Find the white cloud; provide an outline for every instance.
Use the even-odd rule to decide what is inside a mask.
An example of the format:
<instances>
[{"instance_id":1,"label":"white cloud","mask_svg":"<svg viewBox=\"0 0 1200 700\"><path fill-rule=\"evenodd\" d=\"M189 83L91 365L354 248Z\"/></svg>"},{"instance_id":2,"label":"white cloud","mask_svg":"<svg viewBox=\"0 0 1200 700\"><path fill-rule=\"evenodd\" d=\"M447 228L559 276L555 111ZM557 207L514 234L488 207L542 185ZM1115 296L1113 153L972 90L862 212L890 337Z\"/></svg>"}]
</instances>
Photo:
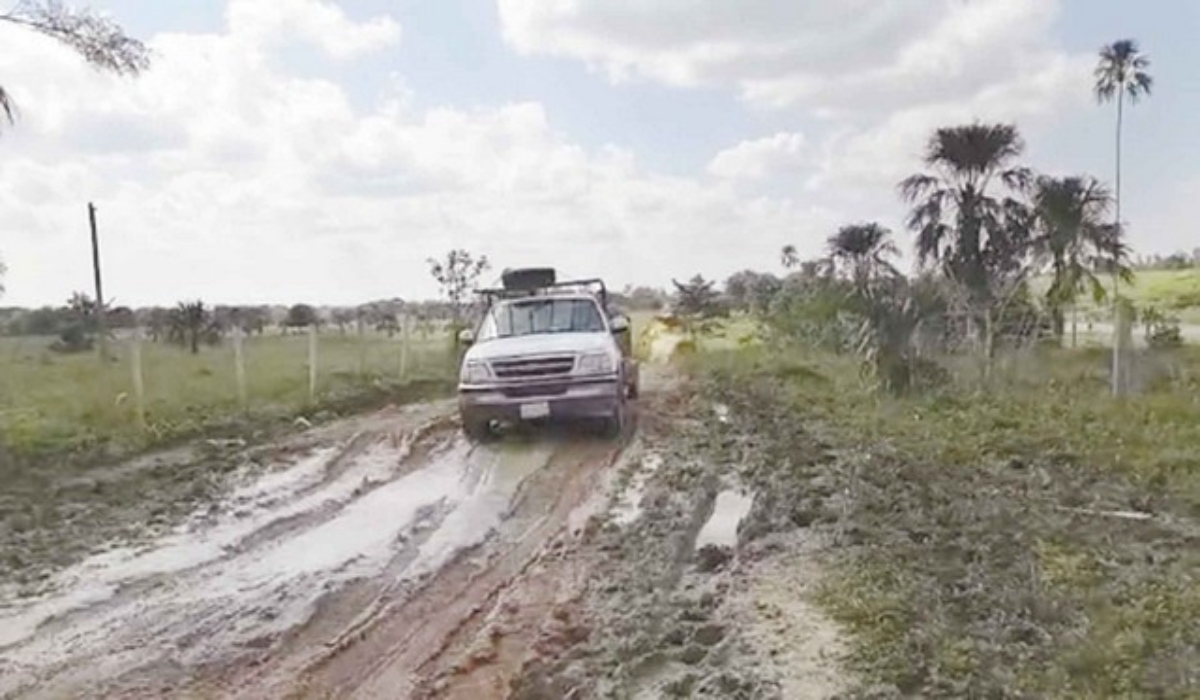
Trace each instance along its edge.
<instances>
[{"instance_id":1,"label":"white cloud","mask_svg":"<svg viewBox=\"0 0 1200 700\"><path fill-rule=\"evenodd\" d=\"M806 164L804 149L804 138L802 134L790 132L780 132L771 136L753 140L744 141L731 148L719 152L709 163L707 172L716 177L730 179L761 179L770 175L790 174Z\"/></svg>"},{"instance_id":2,"label":"white cloud","mask_svg":"<svg viewBox=\"0 0 1200 700\"><path fill-rule=\"evenodd\" d=\"M885 111L893 105L946 98L984 83L1034 67L1048 54L1043 38L1058 9L1057 0L844 0L820 3L755 0L733 3L722 0L643 2L604 0L497 0L506 39L521 52L579 58L615 81L643 78L684 87L704 85L735 88L752 104L774 107L801 105L815 109L853 107Z\"/></svg>"},{"instance_id":3,"label":"white cloud","mask_svg":"<svg viewBox=\"0 0 1200 700\"><path fill-rule=\"evenodd\" d=\"M1090 58L1058 56L1050 60L1038 70L982 87L959 97L896 110L880 121L864 128L845 130L839 133L827 153L818 181L822 186L836 188L882 189L890 187L920 166L920 160L929 137L938 126L983 121L1018 123L1026 137L1039 134L1069 109L1087 106L1089 99Z\"/></svg>"},{"instance_id":4,"label":"white cloud","mask_svg":"<svg viewBox=\"0 0 1200 700\"><path fill-rule=\"evenodd\" d=\"M932 128L956 121L1016 118L1029 134L1087 96L1086 61L1054 51L1043 39L1056 3L1030 0L855 0L840 3L590 0L499 0L506 38L523 52L576 56L616 79L649 79L676 86L707 85L733 90L755 105L788 108L803 123L741 141L712 155L705 173L669 176L649 170L639 155L617 145L584 147L559 130L539 101L418 110L402 76L392 76L373 107L357 106L338 83L289 73L279 49L303 41L331 60L348 60L399 41L400 25L388 17L352 19L327 0L229 0L221 34L163 34L152 38L156 66L135 81L98 75L67 51L36 34L0 27L0 75L24 114L15 128L0 133L0 251L9 267L6 304L56 301L90 284L85 204L99 204L107 287L122 303L162 303L195 296L214 302L255 300L347 303L380 297L433 295L424 259L456 246L487 253L499 266L546 262L572 274L602 274L615 286L772 265L785 242L815 254L828 233L844 222L875 218L898 226L895 180L911 171Z\"/></svg>"},{"instance_id":5,"label":"white cloud","mask_svg":"<svg viewBox=\"0 0 1200 700\"><path fill-rule=\"evenodd\" d=\"M616 146L586 149L555 130L540 103L524 102L469 109L412 110L401 80L390 86L373 109L354 108L342 87L325 80L290 76L269 53L279 43L314 32L307 17L335 17L343 37L358 37L364 47L376 39L361 27L383 26L382 19L356 24L329 13L325 2L290 0L295 18L273 25L284 37L265 32L255 4L234 0L222 35L169 34L153 37L156 66L134 81L99 75L60 47L28 32L0 29L0 76L23 108L23 118L0 136L0 218L5 228L1 252L9 266L6 303L51 303L90 285L86 202L98 204L107 290L121 303L167 303L197 296L213 302L309 300L342 304L389 296L433 296L425 259L460 245L487 254L500 266L546 261L572 274L605 274L614 285L638 282L665 283L672 276L730 273L735 267L772 263L779 247L797 236L797 220L819 232L829 214L788 199L746 199L718 183L650 173L631 152Z\"/></svg>"},{"instance_id":6,"label":"white cloud","mask_svg":"<svg viewBox=\"0 0 1200 700\"><path fill-rule=\"evenodd\" d=\"M231 34L253 46L262 46L281 41L286 37L298 38L314 43L331 57L342 59L350 58L395 44L400 39L401 31L400 25L389 17L379 17L359 23L350 20L336 4L323 0L230 0L225 15Z\"/></svg>"}]
</instances>

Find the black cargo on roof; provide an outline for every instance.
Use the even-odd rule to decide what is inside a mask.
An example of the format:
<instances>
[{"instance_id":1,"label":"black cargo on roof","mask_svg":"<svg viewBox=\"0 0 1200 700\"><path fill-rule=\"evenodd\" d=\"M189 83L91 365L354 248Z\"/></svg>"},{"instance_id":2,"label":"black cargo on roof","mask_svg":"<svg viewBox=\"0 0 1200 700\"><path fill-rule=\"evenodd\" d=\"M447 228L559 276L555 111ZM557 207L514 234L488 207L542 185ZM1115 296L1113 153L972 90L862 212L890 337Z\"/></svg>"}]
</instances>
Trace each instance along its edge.
<instances>
[{"instance_id":1,"label":"black cargo on roof","mask_svg":"<svg viewBox=\"0 0 1200 700\"><path fill-rule=\"evenodd\" d=\"M507 290L526 290L542 288L554 285L556 281L556 272L554 268L544 267L530 268L507 269L502 272L501 276L503 287Z\"/></svg>"}]
</instances>

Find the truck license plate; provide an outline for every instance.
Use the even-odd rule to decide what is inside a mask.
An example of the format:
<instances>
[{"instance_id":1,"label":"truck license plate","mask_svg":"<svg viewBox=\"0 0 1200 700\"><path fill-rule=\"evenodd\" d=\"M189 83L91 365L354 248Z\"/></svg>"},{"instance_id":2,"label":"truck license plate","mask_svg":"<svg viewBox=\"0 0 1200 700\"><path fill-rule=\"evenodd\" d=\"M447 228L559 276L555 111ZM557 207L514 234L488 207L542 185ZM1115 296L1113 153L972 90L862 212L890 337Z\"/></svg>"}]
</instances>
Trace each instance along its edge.
<instances>
[{"instance_id":1,"label":"truck license plate","mask_svg":"<svg viewBox=\"0 0 1200 700\"><path fill-rule=\"evenodd\" d=\"M520 415L522 419L534 419L548 417L550 412L548 402L525 403L520 406Z\"/></svg>"}]
</instances>

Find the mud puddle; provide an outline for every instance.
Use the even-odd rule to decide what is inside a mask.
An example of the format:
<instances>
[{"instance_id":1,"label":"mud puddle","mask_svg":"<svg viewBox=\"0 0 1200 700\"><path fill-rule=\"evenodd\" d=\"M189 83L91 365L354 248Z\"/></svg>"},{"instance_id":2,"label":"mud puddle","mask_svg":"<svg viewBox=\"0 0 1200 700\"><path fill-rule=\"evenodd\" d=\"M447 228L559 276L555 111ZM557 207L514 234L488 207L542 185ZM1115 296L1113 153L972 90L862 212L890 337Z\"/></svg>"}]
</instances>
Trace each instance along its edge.
<instances>
[{"instance_id":1,"label":"mud puddle","mask_svg":"<svg viewBox=\"0 0 1200 700\"><path fill-rule=\"evenodd\" d=\"M476 447L463 440L454 423L419 412L386 426L364 420L364 430L308 449L254 478L233 475L240 483L225 500L194 513L172 532L144 547L113 547L57 574L36 597L0 597L0 697L52 697L176 691L183 679L219 679L220 694L254 687L237 680L240 661L260 665L264 654L295 652L307 660L326 645L295 645L306 627L333 629L360 626L371 617L371 603L358 610L344 603L362 598L364 585L376 609L383 597L414 588L489 539L523 501L540 518L557 495L553 489L530 496L528 481L565 447L552 441ZM341 618L324 621L333 609ZM527 532L537 518L521 526Z\"/></svg>"},{"instance_id":2,"label":"mud puddle","mask_svg":"<svg viewBox=\"0 0 1200 700\"><path fill-rule=\"evenodd\" d=\"M707 546L726 547L731 548L736 546L738 537L738 526L749 512L753 502L753 498L734 490L726 490L719 493L715 501L711 515L697 535L695 545L698 550Z\"/></svg>"}]
</instances>

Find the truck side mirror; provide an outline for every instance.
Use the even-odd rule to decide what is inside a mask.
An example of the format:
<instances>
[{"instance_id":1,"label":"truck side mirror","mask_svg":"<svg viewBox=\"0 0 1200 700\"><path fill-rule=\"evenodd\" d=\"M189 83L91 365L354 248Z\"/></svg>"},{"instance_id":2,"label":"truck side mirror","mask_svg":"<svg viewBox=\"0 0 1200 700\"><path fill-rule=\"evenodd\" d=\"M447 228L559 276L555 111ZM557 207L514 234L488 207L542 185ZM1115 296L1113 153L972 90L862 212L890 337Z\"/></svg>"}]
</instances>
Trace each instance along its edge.
<instances>
[{"instance_id":1,"label":"truck side mirror","mask_svg":"<svg viewBox=\"0 0 1200 700\"><path fill-rule=\"evenodd\" d=\"M628 317L623 315L614 315L610 321L610 327L613 334L618 334L627 332L630 326Z\"/></svg>"},{"instance_id":2,"label":"truck side mirror","mask_svg":"<svg viewBox=\"0 0 1200 700\"><path fill-rule=\"evenodd\" d=\"M471 346L475 341L475 334L472 329L466 328L468 329L462 329L458 334L458 341L461 346Z\"/></svg>"}]
</instances>

